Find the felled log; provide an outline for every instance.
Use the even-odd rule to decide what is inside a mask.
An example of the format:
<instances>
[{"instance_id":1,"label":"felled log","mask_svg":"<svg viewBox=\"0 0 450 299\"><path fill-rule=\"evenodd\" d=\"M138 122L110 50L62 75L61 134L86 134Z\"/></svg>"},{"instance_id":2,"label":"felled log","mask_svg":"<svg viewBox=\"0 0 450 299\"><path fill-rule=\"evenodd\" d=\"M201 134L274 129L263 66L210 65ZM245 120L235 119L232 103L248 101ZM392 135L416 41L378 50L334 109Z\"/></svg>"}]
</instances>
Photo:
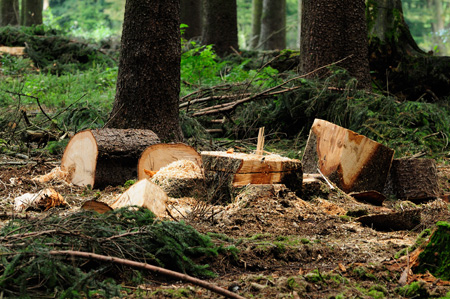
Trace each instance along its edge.
<instances>
[{"instance_id":1,"label":"felled log","mask_svg":"<svg viewBox=\"0 0 450 299\"><path fill-rule=\"evenodd\" d=\"M433 159L415 158L417 159L394 159L392 164L391 173L392 185L394 193L398 199L409 200L414 202L434 199L439 196L439 190L436 164Z\"/></svg>"},{"instance_id":2,"label":"felled log","mask_svg":"<svg viewBox=\"0 0 450 299\"><path fill-rule=\"evenodd\" d=\"M366 226L374 228L375 230L384 231L413 230L421 221L421 209L412 209L399 212L377 214L362 216L355 220Z\"/></svg>"},{"instance_id":3,"label":"felled log","mask_svg":"<svg viewBox=\"0 0 450 299\"><path fill-rule=\"evenodd\" d=\"M201 157L199 153L192 147L182 143L166 144L161 143L159 144L155 144L148 147L143 151L140 157L138 164L138 176L139 180L146 178L150 178L150 173L155 173L164 167L175 161L180 160L189 160L195 163L201 168Z\"/></svg>"},{"instance_id":4,"label":"felled log","mask_svg":"<svg viewBox=\"0 0 450 299\"><path fill-rule=\"evenodd\" d=\"M114 186L122 184L129 180L137 177L137 168L138 160L144 150L149 146L160 142L158 137L153 131L137 129L101 129L97 130L88 130L82 131L74 135L69 142L65 150L61 163L61 170L69 172L72 184L83 186L89 185L96 188L101 188L110 185Z\"/></svg>"},{"instance_id":5,"label":"felled log","mask_svg":"<svg viewBox=\"0 0 450 299\"><path fill-rule=\"evenodd\" d=\"M214 200L228 202L233 196L233 192L234 188L242 187L248 184L275 184L279 183L284 184L293 191L297 193L301 193L303 175L301 161L287 158L276 155L265 155L267 156L241 153L231 153L214 151L212 152L201 152L203 166L205 173L206 184L208 189L209 196Z\"/></svg>"},{"instance_id":6,"label":"felled log","mask_svg":"<svg viewBox=\"0 0 450 299\"><path fill-rule=\"evenodd\" d=\"M341 189L346 192L376 191L382 192L388 175L394 154L393 150L364 136L329 122L317 118L313 123L302 160L304 173L321 173L326 176Z\"/></svg>"},{"instance_id":7,"label":"felled log","mask_svg":"<svg viewBox=\"0 0 450 299\"><path fill-rule=\"evenodd\" d=\"M24 56L25 54L25 47L11 47L1 46L0 49L0 56L3 54L8 54L16 56Z\"/></svg>"},{"instance_id":8,"label":"felled log","mask_svg":"<svg viewBox=\"0 0 450 299\"><path fill-rule=\"evenodd\" d=\"M168 197L166 193L157 185L145 179L139 181L133 185L121 195L115 201L111 206L112 209L118 209L123 207L132 206L137 206L146 208L152 211L156 216L160 217L164 217L166 212L166 208Z\"/></svg>"}]
</instances>

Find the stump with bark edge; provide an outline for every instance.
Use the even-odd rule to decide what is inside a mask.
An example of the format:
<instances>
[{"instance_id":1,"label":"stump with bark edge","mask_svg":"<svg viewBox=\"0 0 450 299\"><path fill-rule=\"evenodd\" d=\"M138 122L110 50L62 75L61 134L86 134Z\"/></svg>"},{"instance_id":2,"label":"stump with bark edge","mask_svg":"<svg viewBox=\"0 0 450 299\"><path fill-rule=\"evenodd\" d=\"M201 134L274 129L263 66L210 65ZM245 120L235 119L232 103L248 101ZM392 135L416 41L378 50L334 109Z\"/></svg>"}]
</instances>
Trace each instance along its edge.
<instances>
[{"instance_id":1,"label":"stump with bark edge","mask_svg":"<svg viewBox=\"0 0 450 299\"><path fill-rule=\"evenodd\" d=\"M160 142L158 137L153 131L137 129L99 129L97 130L84 130L74 135L69 142L65 150L61 163L61 169L70 173L70 182L75 185L84 186L90 185L93 188L102 188L109 185L113 186L122 184L129 180L137 177L137 168L138 160L142 152L149 146Z\"/></svg>"},{"instance_id":2,"label":"stump with bark edge","mask_svg":"<svg viewBox=\"0 0 450 299\"><path fill-rule=\"evenodd\" d=\"M393 191L398 199L409 200L415 202L436 199L439 195L439 189L436 164L434 160L421 158L410 159L404 158L406 159L394 159L392 164L391 175Z\"/></svg>"},{"instance_id":3,"label":"stump with bark edge","mask_svg":"<svg viewBox=\"0 0 450 299\"><path fill-rule=\"evenodd\" d=\"M393 160L394 151L391 149L364 136L329 122L317 118L313 123L302 160L305 173L316 173L320 172L327 177L345 192L352 192L375 191L382 192Z\"/></svg>"},{"instance_id":4,"label":"stump with bark edge","mask_svg":"<svg viewBox=\"0 0 450 299\"><path fill-rule=\"evenodd\" d=\"M205 178L209 196L214 201L227 202L233 198L234 189L243 187L249 184L284 184L293 191L300 195L303 180L302 165L299 160L291 159L275 155L269 155L265 156L252 154L219 152L205 152L201 153L203 165L205 173Z\"/></svg>"}]
</instances>

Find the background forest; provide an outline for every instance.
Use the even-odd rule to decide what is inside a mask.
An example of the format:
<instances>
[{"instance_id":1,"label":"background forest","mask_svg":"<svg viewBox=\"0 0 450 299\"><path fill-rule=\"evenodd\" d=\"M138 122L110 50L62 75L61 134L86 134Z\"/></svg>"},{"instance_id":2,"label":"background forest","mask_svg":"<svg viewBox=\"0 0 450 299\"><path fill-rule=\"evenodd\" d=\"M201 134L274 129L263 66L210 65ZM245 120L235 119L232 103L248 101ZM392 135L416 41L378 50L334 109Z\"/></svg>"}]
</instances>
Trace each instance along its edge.
<instances>
[{"instance_id":1,"label":"background forest","mask_svg":"<svg viewBox=\"0 0 450 299\"><path fill-rule=\"evenodd\" d=\"M49 6L44 12L44 23L53 28L62 29L72 35L92 38L98 40L113 36L120 35L124 12L125 0L90 0L86 1L66 0L49 0ZM429 1L419 0L402 0L405 18L413 36L421 48L427 51L433 50L438 55L448 55L450 51L447 41L450 37L450 1L446 0ZM238 0L238 18L239 44L241 48L245 49L249 48L249 41L251 34L251 0ZM298 0L286 0L286 17L287 31L286 38L287 48L298 49Z\"/></svg>"}]
</instances>

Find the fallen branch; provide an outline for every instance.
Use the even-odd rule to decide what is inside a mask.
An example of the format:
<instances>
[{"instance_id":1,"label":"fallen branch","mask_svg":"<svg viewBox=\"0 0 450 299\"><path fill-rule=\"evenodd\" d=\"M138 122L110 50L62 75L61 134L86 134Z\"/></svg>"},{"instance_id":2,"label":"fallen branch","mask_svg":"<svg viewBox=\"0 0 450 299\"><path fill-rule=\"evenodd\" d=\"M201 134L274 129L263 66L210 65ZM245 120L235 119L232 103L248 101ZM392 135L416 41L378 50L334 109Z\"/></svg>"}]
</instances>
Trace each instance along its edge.
<instances>
[{"instance_id":1,"label":"fallen branch","mask_svg":"<svg viewBox=\"0 0 450 299\"><path fill-rule=\"evenodd\" d=\"M176 279L191 283L209 290L229 298L241 299L245 299L245 298L237 294L202 280L193 277L188 275L166 269L145 263L137 262L131 260L108 256L101 255L97 254L78 251L69 250L57 251L54 250L49 252L50 255L63 255L75 257L79 257L91 259L128 266L130 267L143 269L151 271L160 274L172 277Z\"/></svg>"}]
</instances>

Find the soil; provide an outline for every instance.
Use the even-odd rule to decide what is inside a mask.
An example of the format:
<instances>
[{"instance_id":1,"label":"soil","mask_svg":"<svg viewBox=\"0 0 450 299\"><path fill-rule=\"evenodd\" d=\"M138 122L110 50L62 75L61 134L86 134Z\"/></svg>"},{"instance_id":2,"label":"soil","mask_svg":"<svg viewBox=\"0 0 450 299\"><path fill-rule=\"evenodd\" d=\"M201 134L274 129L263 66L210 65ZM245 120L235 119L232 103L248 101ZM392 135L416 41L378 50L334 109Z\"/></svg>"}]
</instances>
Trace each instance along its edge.
<instances>
[{"instance_id":1,"label":"soil","mask_svg":"<svg viewBox=\"0 0 450 299\"><path fill-rule=\"evenodd\" d=\"M224 246L235 246L239 252L235 255L229 253L206 261L218 277L204 280L232 291L246 298L401 298L410 297L421 298L444 297L450 290L450 284L427 275L418 275L411 272L406 272L411 251L400 258L395 258L396 254L414 244L419 234L426 228L432 228L437 221L450 221L450 214L446 197L418 204L388 198L381 207L358 201L336 188L331 189L327 184L316 182L305 187L304 196L298 197L283 185L253 185L239 190L233 203L226 205L212 205L187 198L171 200L170 208L174 218L181 218L202 233L210 235L213 241ZM0 214L3 224L13 212L14 198L28 192L37 192L50 186L65 197L71 208L13 214L16 216L42 217L53 212L66 213L77 210L85 201L95 199L108 203L126 189L122 187L109 187L103 190L93 190L83 187L77 187L57 180L46 183L38 183L32 178L50 172L60 161L43 157L26 160L4 155L0 157ZM142 298L221 298L221 296L196 286L180 282L149 277L148 283L138 286L130 286L127 297ZM420 222L411 229L378 231L357 221L359 216L407 211L420 208ZM444 160L439 166L439 178L443 194L450 189L450 168ZM15 165L18 161L25 165Z\"/></svg>"}]
</instances>

